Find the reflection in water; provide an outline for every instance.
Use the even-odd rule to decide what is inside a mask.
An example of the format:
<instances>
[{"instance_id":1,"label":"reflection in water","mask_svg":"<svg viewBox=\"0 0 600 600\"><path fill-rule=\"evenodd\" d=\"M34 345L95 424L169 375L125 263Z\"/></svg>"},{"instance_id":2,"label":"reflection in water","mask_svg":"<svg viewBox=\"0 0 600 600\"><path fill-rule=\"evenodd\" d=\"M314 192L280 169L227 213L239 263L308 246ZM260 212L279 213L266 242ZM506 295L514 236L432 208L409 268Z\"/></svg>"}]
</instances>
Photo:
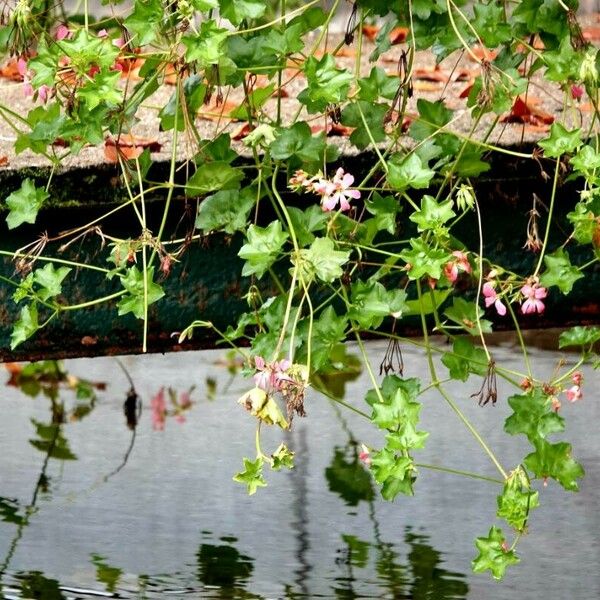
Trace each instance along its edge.
<instances>
[{"instance_id":1,"label":"reflection in water","mask_svg":"<svg viewBox=\"0 0 600 600\"><path fill-rule=\"evenodd\" d=\"M101 597L158 599L176 593L192 598L251 599L281 597L290 598L333 597L346 599L375 597L447 600L465 598L469 590L463 576L443 569L441 555L432 547L424 534L405 528L403 541L394 544L383 539L376 512L377 497L370 476L359 459L359 450L355 437L335 405L334 410L347 440L334 447L331 459L324 472L330 494L324 488L316 502L336 500L341 508L363 506L368 512L367 526L359 534L341 534L341 544L334 555L314 543L311 528L311 484L309 462L312 455L308 429L301 427L292 433L296 451L296 467L289 475L292 516L286 535L293 536L289 555L273 557L267 547L264 555L250 556L234 536L224 537L217 531L213 540L209 531L203 531L194 556L193 550L181 562L181 570L159 575L130 573L124 563L105 548L112 531L106 527L106 514L100 521L87 524L102 551L89 554L88 571L78 565L85 578L80 583L72 572L50 572L61 577L60 582L37 570L36 559L53 550L47 546L46 537L40 540L40 556L28 556L27 561L35 568L10 571L19 543L34 514L36 525L44 522L44 506L53 502L48 466L52 459L65 467L77 458L70 446L65 429L67 424L91 415L98 403L97 393L104 386L68 374L59 362L47 362L22 368L12 365L9 383L31 397L47 397L50 410L48 419L30 419L36 431L30 444L44 455L30 498L0 498L0 520L15 528L5 556L0 558L0 596L8 598L30 598L46 600ZM125 367L120 364L129 384L121 396L126 401L118 404L131 435L124 457L106 476L100 473L96 490L120 472L119 485L127 486L126 466L135 443L141 412L141 397ZM263 593L258 565L265 562L275 571L283 563L289 568L280 574L277 595ZM344 379L332 377L336 394L343 391ZM327 582L317 581L317 573L325 565ZM73 585L90 586L90 577L96 582L93 589L68 587ZM324 590L329 586L329 593L314 593L314 589ZM186 522L186 527L194 529L196 522ZM81 459L88 459L75 444ZM122 420L123 416L115 411L113 417ZM165 546L164 560L168 561L168 550ZM165 436L168 432L151 435Z\"/></svg>"},{"instance_id":2,"label":"reflection in water","mask_svg":"<svg viewBox=\"0 0 600 600\"><path fill-rule=\"evenodd\" d=\"M253 570L253 559L240 553L231 543L224 545L217 545L202 543L196 555L197 563L197 576L200 583L204 586L218 590L218 598L244 599L256 597L246 592L246 587ZM235 541L235 537L230 539Z\"/></svg>"}]
</instances>

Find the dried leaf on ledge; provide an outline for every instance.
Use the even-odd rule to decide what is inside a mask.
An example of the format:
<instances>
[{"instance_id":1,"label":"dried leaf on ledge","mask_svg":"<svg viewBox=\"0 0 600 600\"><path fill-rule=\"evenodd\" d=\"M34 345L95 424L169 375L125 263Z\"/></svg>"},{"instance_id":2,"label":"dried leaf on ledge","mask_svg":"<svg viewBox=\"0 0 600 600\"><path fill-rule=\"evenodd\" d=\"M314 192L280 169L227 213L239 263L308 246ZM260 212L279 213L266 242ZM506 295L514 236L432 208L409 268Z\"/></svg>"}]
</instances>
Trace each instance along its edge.
<instances>
[{"instance_id":1,"label":"dried leaf on ledge","mask_svg":"<svg viewBox=\"0 0 600 600\"><path fill-rule=\"evenodd\" d=\"M119 155L126 160L131 160L139 157L146 147L152 152L157 152L161 150L161 144L156 140L150 138L136 137L130 134L122 134L117 138L110 137L105 140L104 153L107 161L117 163Z\"/></svg>"},{"instance_id":2,"label":"dried leaf on ledge","mask_svg":"<svg viewBox=\"0 0 600 600\"><path fill-rule=\"evenodd\" d=\"M519 123L537 127L536 131L546 131L549 125L555 121L555 117L534 106L540 101L530 96L526 101L520 95L516 99L510 112L501 118L501 122L508 123Z\"/></svg>"}]
</instances>

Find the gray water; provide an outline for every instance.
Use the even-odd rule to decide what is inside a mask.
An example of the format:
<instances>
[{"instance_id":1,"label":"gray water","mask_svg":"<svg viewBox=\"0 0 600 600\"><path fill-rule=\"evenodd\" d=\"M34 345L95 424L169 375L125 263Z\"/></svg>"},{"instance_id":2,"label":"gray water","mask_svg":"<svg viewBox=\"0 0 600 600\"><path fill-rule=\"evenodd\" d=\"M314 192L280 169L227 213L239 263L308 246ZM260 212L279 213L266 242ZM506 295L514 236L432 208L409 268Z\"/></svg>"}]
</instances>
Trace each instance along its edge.
<instances>
[{"instance_id":1,"label":"gray water","mask_svg":"<svg viewBox=\"0 0 600 600\"><path fill-rule=\"evenodd\" d=\"M254 420L235 401L252 383L216 364L222 351L199 352L122 358L145 405L129 460L120 471L106 479L122 462L133 433L126 427L121 407L130 385L113 358L65 360L67 370L77 376L108 383L90 416L64 426L64 435L77 460L49 460L40 486L38 482L45 455L28 442L36 436L31 419L49 422L49 401L43 397L29 398L14 387L0 387L0 541L0 569L5 598L89 598L107 596L123 598L359 598L587 599L600 597L600 557L598 395L600 376L590 369L586 374L583 401L572 405L562 402L567 425L565 436L587 471L578 494L568 493L553 482L540 489L541 507L532 514L529 533L517 547L522 559L500 583L470 572L470 562L475 555L474 538L486 534L494 521L497 485L421 468L415 497L399 497L391 504L370 493L356 459L358 442L381 447L381 435L365 420L312 391L306 402L308 418L295 420L292 432L265 431L263 449L273 451L283 437L296 453L296 467L292 472L265 473L269 485L250 497L231 477L241 468L243 456L254 457ZM423 397L422 428L431 432L425 451L415 451L416 460L496 476L493 465L441 398L428 392ZM450 385L451 392L508 469L529 452L526 440L506 436L501 429L509 410L504 399L511 390L500 383L498 404L481 408L468 396L480 386L480 378ZM193 405L184 424L168 419L165 431L152 431L148 401L162 385L182 391L194 384ZM345 401L364 410L364 395L370 384L365 374L347 385ZM404 349L405 376L425 376L426 362L419 350ZM531 356L537 375L550 374L561 355L535 349ZM520 355L508 346L493 351L500 363L521 370ZM23 514L37 488L34 514L20 527L14 516ZM351 486L342 484L335 474L346 468L356 475ZM386 347L372 342L368 351L377 364ZM210 400L206 378L216 381L216 396Z\"/></svg>"}]
</instances>

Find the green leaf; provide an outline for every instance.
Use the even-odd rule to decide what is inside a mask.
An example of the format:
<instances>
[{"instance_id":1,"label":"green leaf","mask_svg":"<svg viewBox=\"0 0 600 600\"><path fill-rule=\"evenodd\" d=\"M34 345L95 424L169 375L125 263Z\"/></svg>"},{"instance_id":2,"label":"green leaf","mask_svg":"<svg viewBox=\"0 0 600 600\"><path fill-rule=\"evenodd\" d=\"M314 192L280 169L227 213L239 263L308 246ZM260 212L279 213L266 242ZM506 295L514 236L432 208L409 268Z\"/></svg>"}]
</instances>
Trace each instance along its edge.
<instances>
[{"instance_id":1,"label":"green leaf","mask_svg":"<svg viewBox=\"0 0 600 600\"><path fill-rule=\"evenodd\" d=\"M34 302L33 304L27 305L21 308L20 317L13 326L13 330L11 336L11 350L13 350L20 344L36 333L40 327L38 320L38 313L36 304Z\"/></svg>"},{"instance_id":2,"label":"green leaf","mask_svg":"<svg viewBox=\"0 0 600 600\"><path fill-rule=\"evenodd\" d=\"M538 144L544 151L545 158L559 158L564 154L572 152L582 145L581 133L581 129L575 129L571 131L567 130L564 126L557 121L551 125L550 136L539 141Z\"/></svg>"},{"instance_id":3,"label":"green leaf","mask_svg":"<svg viewBox=\"0 0 600 600\"><path fill-rule=\"evenodd\" d=\"M315 237L314 233L325 230L329 216L318 205L313 204L303 211L296 207L289 206L287 208L293 228L295 232L298 243L301 247L309 245L314 241Z\"/></svg>"},{"instance_id":4,"label":"green leaf","mask_svg":"<svg viewBox=\"0 0 600 600\"><path fill-rule=\"evenodd\" d=\"M115 106L122 102L123 98L123 93L119 86L121 75L121 71L105 71L103 70L95 75L91 80L77 90L76 96L82 100L90 111L102 104L111 106Z\"/></svg>"},{"instance_id":5,"label":"green leaf","mask_svg":"<svg viewBox=\"0 0 600 600\"><path fill-rule=\"evenodd\" d=\"M368 77L358 79L359 91L359 99L370 103L374 103L378 101L380 97L390 100L394 98L399 86L399 82L398 78L387 75L383 68L377 67L373 67Z\"/></svg>"},{"instance_id":6,"label":"green leaf","mask_svg":"<svg viewBox=\"0 0 600 600\"><path fill-rule=\"evenodd\" d=\"M512 39L512 34L510 25L506 21L506 17L503 7L492 0L488 4L478 3L473 6L474 16L472 24L487 48L494 48Z\"/></svg>"},{"instance_id":7,"label":"green leaf","mask_svg":"<svg viewBox=\"0 0 600 600\"><path fill-rule=\"evenodd\" d=\"M409 496L414 494L413 487L415 470L413 460L409 457L403 456L399 456L392 450L384 447L382 450L373 452L371 456L371 470L376 481L382 485L381 493L384 499L392 502L399 493Z\"/></svg>"},{"instance_id":8,"label":"green leaf","mask_svg":"<svg viewBox=\"0 0 600 600\"><path fill-rule=\"evenodd\" d=\"M177 120L177 131L184 131L186 127L186 116L182 107L184 105L189 115L195 115L204 101L206 93L206 85L202 83L202 78L196 74L185 78L183 82L183 100L179 91L172 94L167 104L163 106L159 113L161 131L166 131L174 128Z\"/></svg>"},{"instance_id":9,"label":"green leaf","mask_svg":"<svg viewBox=\"0 0 600 600\"><path fill-rule=\"evenodd\" d=\"M217 23L213 20L209 20L201 23L197 34L184 36L181 40L186 49L185 57L190 62L196 61L199 68L205 68L219 64L220 59L224 52L223 46L228 37L228 33L226 29L218 27Z\"/></svg>"},{"instance_id":10,"label":"green leaf","mask_svg":"<svg viewBox=\"0 0 600 600\"><path fill-rule=\"evenodd\" d=\"M527 477L520 466L510 474L504 485L503 492L497 498L497 516L503 519L512 527L519 532L523 532L529 517L530 511L539 506L539 493L530 489L530 485Z\"/></svg>"},{"instance_id":11,"label":"green leaf","mask_svg":"<svg viewBox=\"0 0 600 600\"><path fill-rule=\"evenodd\" d=\"M328 306L312 323L312 331L310 328L311 324L309 319L303 319L298 328L298 333L302 338L303 343L297 354L296 362L306 363L309 344L310 346L312 367L315 372L332 367L332 359L335 359L335 350L345 338L346 330L348 323L346 316L338 316L332 306Z\"/></svg>"},{"instance_id":12,"label":"green leaf","mask_svg":"<svg viewBox=\"0 0 600 600\"><path fill-rule=\"evenodd\" d=\"M492 577L497 580L502 579L508 566L518 563L520 560L514 551L506 548L504 534L500 528L493 526L489 532L488 537L480 537L476 539L475 544L480 554L472 561L472 570L477 573L490 570Z\"/></svg>"},{"instance_id":13,"label":"green leaf","mask_svg":"<svg viewBox=\"0 0 600 600\"><path fill-rule=\"evenodd\" d=\"M432 102L420 98L417 102L417 107L419 114L419 119L413 122L409 131L411 136L418 141L422 141L433 136L443 127L451 121L454 112L447 108L442 100Z\"/></svg>"},{"instance_id":14,"label":"green leaf","mask_svg":"<svg viewBox=\"0 0 600 600\"><path fill-rule=\"evenodd\" d=\"M595 176L600 168L600 153L593 147L586 144L578 150L576 154L569 160L574 169L589 179Z\"/></svg>"},{"instance_id":15,"label":"green leaf","mask_svg":"<svg viewBox=\"0 0 600 600\"><path fill-rule=\"evenodd\" d=\"M423 165L420 157L417 154L413 153L403 159L401 163L389 162L388 164L387 181L391 188L402 193L408 188L421 189L427 188L436 173Z\"/></svg>"},{"instance_id":16,"label":"green leaf","mask_svg":"<svg viewBox=\"0 0 600 600\"><path fill-rule=\"evenodd\" d=\"M33 280L42 288L36 291L36 295L43 301L45 301L52 297L60 295L62 290L61 287L62 282L71 270L70 268L62 266L55 270L53 263L47 263L43 268L35 270Z\"/></svg>"},{"instance_id":17,"label":"green leaf","mask_svg":"<svg viewBox=\"0 0 600 600\"><path fill-rule=\"evenodd\" d=\"M219 0L221 16L229 20L233 25L238 26L245 20L256 19L260 18L264 13L267 6L265 2L261 0Z\"/></svg>"},{"instance_id":18,"label":"green leaf","mask_svg":"<svg viewBox=\"0 0 600 600\"><path fill-rule=\"evenodd\" d=\"M118 303L118 313L120 317L131 312L139 319L144 319L145 313L144 306L146 301L148 306L156 302L164 296L164 292L160 285L153 281L154 271L154 266L148 268L146 277L147 285L147 297L144 293L144 273L137 268L137 266L130 267L125 276L121 278L121 282L127 293L122 297Z\"/></svg>"},{"instance_id":19,"label":"green leaf","mask_svg":"<svg viewBox=\"0 0 600 600\"><path fill-rule=\"evenodd\" d=\"M260 279L281 254L281 250L289 235L282 231L281 221L277 220L272 222L265 228L251 224L247 233L247 243L238 251L238 256L246 261L242 271L242 276L248 276L254 274Z\"/></svg>"},{"instance_id":20,"label":"green leaf","mask_svg":"<svg viewBox=\"0 0 600 600\"><path fill-rule=\"evenodd\" d=\"M365 207L370 214L374 215L376 225L378 230L386 230L393 235L396 230L396 223L397 215L400 211L401 207L397 199L392 196L382 196L378 193L374 192L370 199L365 201Z\"/></svg>"},{"instance_id":21,"label":"green leaf","mask_svg":"<svg viewBox=\"0 0 600 600\"><path fill-rule=\"evenodd\" d=\"M10 194L6 199L6 204L9 209L9 213L6 218L7 224L9 229L13 229L24 223L35 223L38 212L49 195L43 188L36 188L34 182L28 178L22 182L20 189Z\"/></svg>"},{"instance_id":22,"label":"green leaf","mask_svg":"<svg viewBox=\"0 0 600 600\"><path fill-rule=\"evenodd\" d=\"M309 86L298 95L298 100L305 105L310 113L321 112L325 111L328 105L340 103L347 99L350 84L353 79L352 74L345 69L337 69L334 57L330 54L325 54L319 61L312 55L306 60L304 72Z\"/></svg>"},{"instance_id":23,"label":"green leaf","mask_svg":"<svg viewBox=\"0 0 600 600\"><path fill-rule=\"evenodd\" d=\"M442 269L451 257L443 250L430 247L425 241L420 238L412 238L410 241L411 249L405 249L400 253L400 257L410 266L408 273L411 280L420 279L426 275L436 280L441 277Z\"/></svg>"},{"instance_id":24,"label":"green leaf","mask_svg":"<svg viewBox=\"0 0 600 600\"><path fill-rule=\"evenodd\" d=\"M572 346L589 346L600 340L600 328L592 326L576 326L568 330L562 332L559 337L559 349Z\"/></svg>"},{"instance_id":25,"label":"green leaf","mask_svg":"<svg viewBox=\"0 0 600 600\"><path fill-rule=\"evenodd\" d=\"M200 203L196 220L195 226L206 233L217 230L222 230L229 235L246 229L248 216L256 202L257 196L255 189L248 187L241 190L223 190L207 197Z\"/></svg>"},{"instance_id":26,"label":"green leaf","mask_svg":"<svg viewBox=\"0 0 600 600\"><path fill-rule=\"evenodd\" d=\"M380 282L365 282L358 280L352 284L351 293L351 307L348 313L348 318L354 320L364 329L371 329L379 327L386 316L400 317L405 307L406 292L399 289L386 290Z\"/></svg>"},{"instance_id":27,"label":"green leaf","mask_svg":"<svg viewBox=\"0 0 600 600\"><path fill-rule=\"evenodd\" d=\"M449 319L462 327L471 335L479 335L479 330L477 323L477 317L480 316L479 323L481 330L485 333L492 333L492 325L490 321L481 318L484 310L473 302L469 302L459 297L453 298L453 305L447 309L444 313Z\"/></svg>"},{"instance_id":28,"label":"green leaf","mask_svg":"<svg viewBox=\"0 0 600 600\"><path fill-rule=\"evenodd\" d=\"M359 100L359 101L351 103L342 111L341 120L342 124L356 128L350 135L350 140L357 148L362 150L368 147L373 142L377 143L385 140L386 136L384 125L384 119L389 109L387 105Z\"/></svg>"},{"instance_id":29,"label":"green leaf","mask_svg":"<svg viewBox=\"0 0 600 600\"><path fill-rule=\"evenodd\" d=\"M305 170L312 171L322 167L323 160L333 160L337 155L337 151L331 153L325 141L324 134L313 136L309 126L306 122L300 121L288 128L280 129L270 147L272 157L277 160L286 160L290 169L303 167Z\"/></svg>"},{"instance_id":30,"label":"green leaf","mask_svg":"<svg viewBox=\"0 0 600 600\"><path fill-rule=\"evenodd\" d=\"M432 229L436 229L457 215L453 210L453 201L451 198L444 202L438 203L431 195L424 195L421 201L421 208L410 215L409 219L417 224L419 232Z\"/></svg>"},{"instance_id":31,"label":"green leaf","mask_svg":"<svg viewBox=\"0 0 600 600\"><path fill-rule=\"evenodd\" d=\"M259 487L265 487L267 484L262 475L263 463L264 463L263 458L259 457L254 461L244 457L243 461L244 465L244 470L236 474L233 478L234 481L245 484L247 487L248 495L253 495Z\"/></svg>"},{"instance_id":32,"label":"green leaf","mask_svg":"<svg viewBox=\"0 0 600 600\"><path fill-rule=\"evenodd\" d=\"M186 186L186 194L189 196L197 196L210 192L224 189L228 190L238 188L244 175L242 171L231 166L226 162L217 161L202 164L188 180Z\"/></svg>"},{"instance_id":33,"label":"green leaf","mask_svg":"<svg viewBox=\"0 0 600 600\"><path fill-rule=\"evenodd\" d=\"M448 368L450 377L457 380L466 381L471 373L484 376L487 370L488 358L483 348L474 346L468 338L464 337L459 337L454 340L453 347L453 351L444 353L441 360L444 365Z\"/></svg>"},{"instance_id":34,"label":"green leaf","mask_svg":"<svg viewBox=\"0 0 600 600\"><path fill-rule=\"evenodd\" d=\"M540 279L540 285L546 287L557 286L563 294L568 295L571 291L574 283L578 280L584 277L583 273L571 264L568 253L564 249L560 248L553 253L545 255L544 259L547 269L542 275Z\"/></svg>"},{"instance_id":35,"label":"green leaf","mask_svg":"<svg viewBox=\"0 0 600 600\"><path fill-rule=\"evenodd\" d=\"M148 44L156 39L161 24L165 18L165 12L161 0L135 0L134 5L134 9L125 20L124 23L128 30L134 34L133 39L134 43L141 46Z\"/></svg>"},{"instance_id":36,"label":"green leaf","mask_svg":"<svg viewBox=\"0 0 600 600\"><path fill-rule=\"evenodd\" d=\"M564 430L564 419L553 410L551 398L538 388L534 388L533 390L523 394L514 395L508 398L508 403L513 410L513 414L506 419L504 430L511 435L521 434L526 435L530 442L534 443L539 439L545 438L549 434Z\"/></svg>"},{"instance_id":37,"label":"green leaf","mask_svg":"<svg viewBox=\"0 0 600 600\"><path fill-rule=\"evenodd\" d=\"M524 462L525 466L534 473L536 477L543 478L553 478L565 489L569 491L578 491L577 479L584 476L584 468L570 456L572 449L570 444L563 442L552 444L543 439L538 439L535 444L536 451L525 457Z\"/></svg>"},{"instance_id":38,"label":"green leaf","mask_svg":"<svg viewBox=\"0 0 600 600\"><path fill-rule=\"evenodd\" d=\"M50 458L61 460L77 460L76 455L71 451L67 440L62 433L60 425L53 423L47 424L31 419L36 429L36 433L39 439L28 440L31 445L45 454Z\"/></svg>"},{"instance_id":39,"label":"green leaf","mask_svg":"<svg viewBox=\"0 0 600 600\"><path fill-rule=\"evenodd\" d=\"M290 469L290 470L294 468L294 452L289 450L287 446L283 443L281 443L275 452L271 456L272 461L271 468L276 471L280 470L283 468Z\"/></svg>"},{"instance_id":40,"label":"green leaf","mask_svg":"<svg viewBox=\"0 0 600 600\"><path fill-rule=\"evenodd\" d=\"M407 300L405 304L407 308L404 312L404 316L415 316L432 314L437 309L441 306L451 293L452 289L434 289L423 295L421 299Z\"/></svg>"},{"instance_id":41,"label":"green leaf","mask_svg":"<svg viewBox=\"0 0 600 600\"><path fill-rule=\"evenodd\" d=\"M384 378L378 394L375 389L368 390L365 400L373 409L371 419L380 429L395 429L407 422L415 427L418 422L421 404L416 401L420 388L420 382L417 378L403 379L395 375L389 375Z\"/></svg>"},{"instance_id":42,"label":"green leaf","mask_svg":"<svg viewBox=\"0 0 600 600\"><path fill-rule=\"evenodd\" d=\"M295 265L297 260L300 268L307 280L313 279L315 277L327 283L330 283L341 277L343 273L342 265L349 261L350 251L341 251L335 250L333 241L329 238L316 238L309 248L300 250L299 255L299 259L291 259Z\"/></svg>"}]
</instances>

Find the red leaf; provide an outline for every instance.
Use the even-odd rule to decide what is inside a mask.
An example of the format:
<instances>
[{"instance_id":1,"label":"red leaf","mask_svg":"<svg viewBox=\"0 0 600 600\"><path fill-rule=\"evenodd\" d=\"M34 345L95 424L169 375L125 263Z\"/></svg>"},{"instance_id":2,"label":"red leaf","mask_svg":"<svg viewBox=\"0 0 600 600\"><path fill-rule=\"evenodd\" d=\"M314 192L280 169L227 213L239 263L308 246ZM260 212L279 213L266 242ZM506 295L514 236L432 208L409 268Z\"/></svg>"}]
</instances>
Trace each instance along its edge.
<instances>
[{"instance_id":1,"label":"red leaf","mask_svg":"<svg viewBox=\"0 0 600 600\"><path fill-rule=\"evenodd\" d=\"M538 127L546 127L554 122L554 116L551 115L534 106L537 102L535 98L528 98L527 102L519 96L516 99L509 113L501 118L501 122L512 123L520 123Z\"/></svg>"}]
</instances>

